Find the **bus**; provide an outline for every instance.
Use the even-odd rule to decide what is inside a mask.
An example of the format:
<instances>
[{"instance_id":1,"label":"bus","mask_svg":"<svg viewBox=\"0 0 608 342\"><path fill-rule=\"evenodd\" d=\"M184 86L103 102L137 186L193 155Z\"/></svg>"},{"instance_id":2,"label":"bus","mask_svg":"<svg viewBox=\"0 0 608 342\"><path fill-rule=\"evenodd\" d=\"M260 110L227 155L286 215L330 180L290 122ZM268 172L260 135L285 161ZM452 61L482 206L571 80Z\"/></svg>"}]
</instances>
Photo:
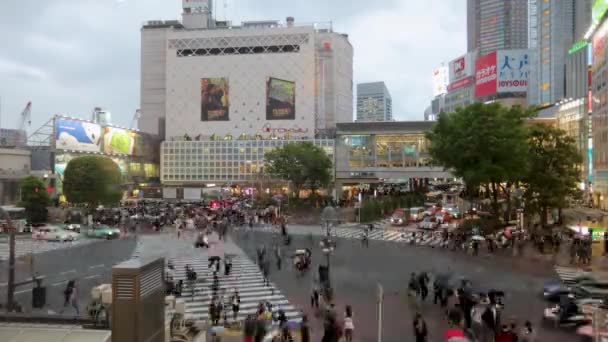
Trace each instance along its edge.
<instances>
[{"instance_id":1,"label":"bus","mask_svg":"<svg viewBox=\"0 0 608 342\"><path fill-rule=\"evenodd\" d=\"M5 214L9 216L11 220L13 225L19 233L25 232L28 230L27 226L27 222L25 212L25 208L12 206L1 206L0 215L0 226L3 232L7 232L8 226Z\"/></svg>"}]
</instances>

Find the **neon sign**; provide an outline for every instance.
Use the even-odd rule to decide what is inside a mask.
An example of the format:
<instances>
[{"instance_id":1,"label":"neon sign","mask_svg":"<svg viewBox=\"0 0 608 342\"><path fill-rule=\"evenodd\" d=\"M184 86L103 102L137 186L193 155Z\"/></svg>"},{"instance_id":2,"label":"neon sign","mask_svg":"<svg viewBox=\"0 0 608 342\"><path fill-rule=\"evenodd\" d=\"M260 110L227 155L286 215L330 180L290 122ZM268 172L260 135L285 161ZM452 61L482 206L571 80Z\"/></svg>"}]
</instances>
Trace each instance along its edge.
<instances>
[{"instance_id":1,"label":"neon sign","mask_svg":"<svg viewBox=\"0 0 608 342\"><path fill-rule=\"evenodd\" d=\"M577 42L570 47L568 51L568 54L573 54L580 50L584 48L589 44L587 41L583 40L578 42Z\"/></svg>"}]
</instances>

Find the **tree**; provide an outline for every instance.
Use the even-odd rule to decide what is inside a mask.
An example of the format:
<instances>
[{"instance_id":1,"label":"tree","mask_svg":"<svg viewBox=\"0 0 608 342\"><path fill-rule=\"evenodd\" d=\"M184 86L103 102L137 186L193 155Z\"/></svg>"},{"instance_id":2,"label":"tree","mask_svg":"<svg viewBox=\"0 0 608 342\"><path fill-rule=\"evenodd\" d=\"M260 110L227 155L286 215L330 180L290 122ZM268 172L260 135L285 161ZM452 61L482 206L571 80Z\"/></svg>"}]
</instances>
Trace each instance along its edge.
<instances>
[{"instance_id":1,"label":"tree","mask_svg":"<svg viewBox=\"0 0 608 342\"><path fill-rule=\"evenodd\" d=\"M83 156L71 160L66 167L64 174L64 193L68 202L75 203L83 203L88 204L90 208L95 208L100 204L113 204L119 202L122 197L122 193L121 188L122 178L119 167L109 158L101 156Z\"/></svg>"},{"instance_id":2,"label":"tree","mask_svg":"<svg viewBox=\"0 0 608 342\"><path fill-rule=\"evenodd\" d=\"M26 217L29 223L41 223L46 221L47 217L47 206L49 206L51 202L50 197L42 180L33 176L29 176L21 180L20 184L21 198L20 206L25 208Z\"/></svg>"},{"instance_id":3,"label":"tree","mask_svg":"<svg viewBox=\"0 0 608 342\"><path fill-rule=\"evenodd\" d=\"M577 191L577 185L580 180L580 171L579 166L582 162L582 158L572 137L568 136L565 131L548 125L534 124L528 128L528 143L529 147L528 158L528 167L526 176L523 180L526 188L524 195L527 210L535 211L541 216L541 226L546 225L549 208L561 209L567 206L567 200L569 196L573 196Z\"/></svg>"},{"instance_id":4,"label":"tree","mask_svg":"<svg viewBox=\"0 0 608 342\"><path fill-rule=\"evenodd\" d=\"M451 170L454 175L463 179L468 189L485 188L490 195L494 215L498 218L500 213L499 200L501 192L510 201L510 192L513 185L524 176L527 149L524 125L524 120L533 115L533 110L526 110L519 106L505 107L498 103L486 104L477 103L463 108L458 108L456 112L442 115L427 136L430 142L429 153L436 162Z\"/></svg>"},{"instance_id":5,"label":"tree","mask_svg":"<svg viewBox=\"0 0 608 342\"><path fill-rule=\"evenodd\" d=\"M269 173L272 177L291 181L297 194L302 189L307 188L313 191L326 186L330 183L332 177L330 171L332 166L332 162L322 148L314 145L310 142L303 142L301 143L291 143L267 153L265 157L266 172Z\"/></svg>"}]
</instances>

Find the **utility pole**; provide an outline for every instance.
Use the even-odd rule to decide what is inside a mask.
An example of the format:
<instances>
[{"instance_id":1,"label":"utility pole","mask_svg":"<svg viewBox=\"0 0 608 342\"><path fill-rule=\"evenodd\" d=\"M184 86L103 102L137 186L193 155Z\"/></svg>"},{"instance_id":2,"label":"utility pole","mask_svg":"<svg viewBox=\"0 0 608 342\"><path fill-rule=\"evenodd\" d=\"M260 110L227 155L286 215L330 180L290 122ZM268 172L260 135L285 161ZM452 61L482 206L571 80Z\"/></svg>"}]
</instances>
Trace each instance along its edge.
<instances>
[{"instance_id":1,"label":"utility pole","mask_svg":"<svg viewBox=\"0 0 608 342\"><path fill-rule=\"evenodd\" d=\"M0 208L0 212L4 215L7 223L7 228L9 232L9 273L8 286L6 308L6 312L11 312L14 307L15 278L15 230L11 220L10 216L7 212Z\"/></svg>"}]
</instances>

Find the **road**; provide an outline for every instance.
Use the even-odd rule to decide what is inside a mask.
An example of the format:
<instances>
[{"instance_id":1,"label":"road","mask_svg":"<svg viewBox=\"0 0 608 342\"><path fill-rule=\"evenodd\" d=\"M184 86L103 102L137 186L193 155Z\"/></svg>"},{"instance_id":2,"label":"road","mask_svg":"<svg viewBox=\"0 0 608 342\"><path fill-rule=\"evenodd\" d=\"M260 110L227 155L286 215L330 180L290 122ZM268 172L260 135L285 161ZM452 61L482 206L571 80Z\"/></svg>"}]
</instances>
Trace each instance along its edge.
<instances>
[{"instance_id":1,"label":"road","mask_svg":"<svg viewBox=\"0 0 608 342\"><path fill-rule=\"evenodd\" d=\"M16 281L21 282L30 278L33 272L40 276L44 277L43 285L47 288L46 300L47 304L43 309L32 310L31 305L32 301L31 284L20 286L16 289L15 300L23 306L25 312L37 312L42 313L59 312L63 306L63 292L68 281L73 279L77 280L79 288L80 304L81 311L85 308L90 299L90 289L96 285L111 282L111 269L113 265L130 258L135 248L136 241L133 237L119 240L98 240L43 252L34 254L33 260L18 260L16 267ZM0 302L5 302L7 287L8 261L3 261L0 265ZM73 311L68 311L71 316Z\"/></svg>"},{"instance_id":2,"label":"road","mask_svg":"<svg viewBox=\"0 0 608 342\"><path fill-rule=\"evenodd\" d=\"M383 327L384 341L404 341L403 336L413 336L411 327L414 313L408 307L404 298L404 291L411 272L443 272L450 271L468 278L477 286L504 290L506 307L503 319L509 321L515 318L520 328L527 319L538 327L540 340L558 342L573 341L573 335L559 330L541 328L542 311L547 306L540 297L539 291L545 281L556 277L551 267L540 268L530 264L527 269L514 270L508 263L498 262L493 258L474 257L454 252L385 241L370 241L369 248L363 248L359 241L351 239L338 239L338 245L331 258L331 279L336 292L336 306L342 313L346 304L352 305L354 311L357 340L368 341L377 339L377 284L381 283L385 290L384 321ZM297 278L291 269L285 267L282 271L272 270L270 278L296 306L307 309L310 317L309 302L312 280L310 271L306 278ZM273 234L254 231L248 235L244 232L235 232L232 237L251 258L255 257L255 249L262 244L271 245ZM439 307L429 302L422 305L421 312L427 321L430 333L430 340L438 341L447 324ZM325 263L325 258L320 254L318 237L313 237L313 270L320 263ZM310 237L295 234L291 248L311 246Z\"/></svg>"}]
</instances>

